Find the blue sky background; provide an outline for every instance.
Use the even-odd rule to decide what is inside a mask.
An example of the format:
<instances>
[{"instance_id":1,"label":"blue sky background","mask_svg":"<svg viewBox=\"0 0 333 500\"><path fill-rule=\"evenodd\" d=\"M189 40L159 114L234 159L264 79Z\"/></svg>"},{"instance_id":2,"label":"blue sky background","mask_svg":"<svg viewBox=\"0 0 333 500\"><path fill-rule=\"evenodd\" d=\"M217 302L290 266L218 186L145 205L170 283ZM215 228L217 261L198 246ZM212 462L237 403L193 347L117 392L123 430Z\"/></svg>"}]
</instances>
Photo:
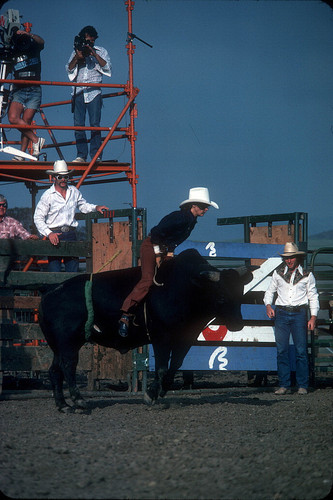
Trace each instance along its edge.
<instances>
[{"instance_id":1,"label":"blue sky background","mask_svg":"<svg viewBox=\"0 0 333 500\"><path fill-rule=\"evenodd\" d=\"M189 187L207 186L213 200L220 204L220 210L211 209L199 223L190 239L224 241L236 236L235 229L216 226L216 218L302 211L309 213L309 234L332 230L333 86L333 10L322 1L215 0L136 0L133 15L133 32L154 47L148 47L135 39L134 81L140 92L136 100L138 111L136 144L138 183L138 206L147 208L149 227L155 225L164 215L177 208L180 202L187 198ZM127 39L127 12L123 0L68 1L62 0L10 0L2 7L2 14L9 8L18 9L23 20L33 23L32 31L45 38L45 48L42 53L42 80L68 81L64 67L71 53L74 36L87 24L94 25L100 35L96 42L109 50L113 68L112 79L105 78L104 83L126 83L128 78ZM106 204L112 209L123 208L131 204L131 190L128 182L97 186L83 186L81 190L88 201ZM7 195L11 206L29 206L31 197L24 185L0 182L0 192ZM116 159L121 162L130 161L130 144L125 141L112 141L104 154L104 159ZM125 102L122 97L104 100L102 126L111 126ZM55 125L73 125L69 106L46 110L47 121ZM43 103L68 99L71 91L68 87L43 87ZM74 147L63 149L66 160L70 161L77 155ZM58 141L72 139L72 132L56 133ZM57 160L56 152L50 151L47 160ZM18 138L18 132L7 133L10 139ZM8 155L0 152L0 159L8 159Z\"/></svg>"}]
</instances>

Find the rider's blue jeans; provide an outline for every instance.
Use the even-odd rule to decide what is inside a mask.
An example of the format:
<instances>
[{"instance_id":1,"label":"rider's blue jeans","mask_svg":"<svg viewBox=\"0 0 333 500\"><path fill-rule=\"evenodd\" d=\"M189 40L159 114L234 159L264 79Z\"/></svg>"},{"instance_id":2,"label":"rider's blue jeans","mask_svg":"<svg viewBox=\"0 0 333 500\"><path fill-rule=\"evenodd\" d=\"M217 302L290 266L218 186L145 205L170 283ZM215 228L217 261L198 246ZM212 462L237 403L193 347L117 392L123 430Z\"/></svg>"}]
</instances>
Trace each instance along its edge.
<instances>
[{"instance_id":1,"label":"rider's blue jeans","mask_svg":"<svg viewBox=\"0 0 333 500\"><path fill-rule=\"evenodd\" d=\"M291 333L295 347L296 361L296 380L298 387L308 388L309 378L308 353L307 348L307 309L303 308L299 311L288 312L276 306L275 313L275 337L277 349L277 364L279 383L280 387L289 388L291 384L290 379L289 341Z\"/></svg>"}]
</instances>

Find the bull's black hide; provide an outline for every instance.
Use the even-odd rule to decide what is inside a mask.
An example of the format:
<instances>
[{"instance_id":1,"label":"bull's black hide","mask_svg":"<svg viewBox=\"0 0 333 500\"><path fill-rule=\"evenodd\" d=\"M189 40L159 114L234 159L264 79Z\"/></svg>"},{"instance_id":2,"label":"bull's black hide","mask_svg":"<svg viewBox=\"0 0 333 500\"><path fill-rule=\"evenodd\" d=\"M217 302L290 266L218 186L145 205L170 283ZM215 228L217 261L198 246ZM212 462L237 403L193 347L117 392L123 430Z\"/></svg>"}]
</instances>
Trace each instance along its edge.
<instances>
[{"instance_id":1,"label":"bull's black hide","mask_svg":"<svg viewBox=\"0 0 333 500\"><path fill-rule=\"evenodd\" d=\"M152 342L154 348L155 358L155 382L149 387L144 400L149 404L167 392L191 345L208 322L215 317L218 322L224 324L231 330L240 330L243 326L240 308L243 292L243 285L252 279L252 272L244 270L241 276L238 270L229 270L219 271L208 263L196 250L190 249L185 251L162 265L155 279L160 285L153 285L146 299L146 316L142 303L137 309L134 324L131 325L128 339L123 339L118 336L118 324L122 302L140 277L140 268L136 268L100 273L93 276L92 295L94 314L94 323L99 329L92 329L90 340L104 346L117 348L121 352ZM85 295L85 285L91 275L85 274L68 280L43 296L40 308L40 325L47 341L54 353L54 358L50 371L50 376L57 407L65 412L69 408L64 399L62 387L64 377L68 384L71 397L75 404L81 407L86 406L76 385L75 376L79 350L85 342L85 326L87 319L87 311Z\"/></svg>"}]
</instances>

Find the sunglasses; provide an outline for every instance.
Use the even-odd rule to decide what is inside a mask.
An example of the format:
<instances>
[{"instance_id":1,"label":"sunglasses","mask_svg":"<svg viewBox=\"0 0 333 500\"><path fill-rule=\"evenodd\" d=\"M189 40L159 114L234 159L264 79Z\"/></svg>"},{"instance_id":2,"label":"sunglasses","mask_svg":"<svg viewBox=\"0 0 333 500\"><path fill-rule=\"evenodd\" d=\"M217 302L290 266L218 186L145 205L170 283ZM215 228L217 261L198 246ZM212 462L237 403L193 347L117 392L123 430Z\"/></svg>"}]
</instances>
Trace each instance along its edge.
<instances>
[{"instance_id":1,"label":"sunglasses","mask_svg":"<svg viewBox=\"0 0 333 500\"><path fill-rule=\"evenodd\" d=\"M7 203L0 203L0 207L7 208Z\"/></svg>"},{"instance_id":2,"label":"sunglasses","mask_svg":"<svg viewBox=\"0 0 333 500\"><path fill-rule=\"evenodd\" d=\"M209 205L201 203L196 203L196 205L200 210L204 210L209 208Z\"/></svg>"},{"instance_id":3,"label":"sunglasses","mask_svg":"<svg viewBox=\"0 0 333 500\"><path fill-rule=\"evenodd\" d=\"M55 178L58 180L64 179L65 180L69 180L69 175L65 175L57 174L59 175L55 175Z\"/></svg>"}]
</instances>

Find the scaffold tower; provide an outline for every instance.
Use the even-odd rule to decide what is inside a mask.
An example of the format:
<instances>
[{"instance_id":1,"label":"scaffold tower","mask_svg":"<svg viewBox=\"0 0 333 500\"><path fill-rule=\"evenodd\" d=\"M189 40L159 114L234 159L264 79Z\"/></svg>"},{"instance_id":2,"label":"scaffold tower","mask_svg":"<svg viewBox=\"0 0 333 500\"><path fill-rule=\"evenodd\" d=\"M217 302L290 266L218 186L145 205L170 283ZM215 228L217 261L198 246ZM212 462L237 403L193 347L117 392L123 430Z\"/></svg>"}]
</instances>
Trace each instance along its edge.
<instances>
[{"instance_id":1,"label":"scaffold tower","mask_svg":"<svg viewBox=\"0 0 333 500\"><path fill-rule=\"evenodd\" d=\"M11 181L25 184L32 196L31 206L34 211L36 203L36 196L39 190L50 186L51 178L45 171L52 168L53 162L47 161L47 152L55 149L60 160L64 158L63 149L67 146L75 145L75 141L57 142L55 135L56 131L67 131L83 130L88 131L99 130L102 134L102 144L97 152L90 162L79 163L67 162L69 169L75 168L75 174L72 179L74 185L78 188L82 185L121 182L128 182L131 189L133 209L137 207L137 199L136 188L138 181L136 169L136 157L135 146L136 138L135 121L137 114L135 99L140 90L134 86L133 69L133 58L136 47L132 41L136 38L144 42L133 33L132 15L135 1L127 0L124 2L127 12L127 36L126 45L128 60L128 80L124 84L90 83L92 84L57 81L43 81L19 80L21 84L48 86L92 87L96 86L104 89L103 99L124 96L124 104L114 123L106 127L82 127L63 125L50 125L46 116L47 109L57 106L71 106L71 100L43 103L40 108L40 115L44 125L38 125L33 121L31 125L19 126L37 131L45 131L49 137L36 161L28 158L24 161L12 161L8 154L8 159L0 160L0 181ZM0 92L1 118L0 124L1 142L0 152L8 153L12 155L21 153L17 147L21 142L7 140L6 133L8 129L17 128L17 125L3 123L6 96L9 92L9 86L18 82L7 77L9 72L6 68L6 58L1 55ZM116 160L98 161L99 156L109 142L115 140L127 140L130 144L130 158L128 162L121 163ZM23 24L25 31L30 32L32 24L27 22ZM128 125L122 126L121 123L126 114L129 118ZM27 149L32 155L32 144Z\"/></svg>"}]
</instances>

